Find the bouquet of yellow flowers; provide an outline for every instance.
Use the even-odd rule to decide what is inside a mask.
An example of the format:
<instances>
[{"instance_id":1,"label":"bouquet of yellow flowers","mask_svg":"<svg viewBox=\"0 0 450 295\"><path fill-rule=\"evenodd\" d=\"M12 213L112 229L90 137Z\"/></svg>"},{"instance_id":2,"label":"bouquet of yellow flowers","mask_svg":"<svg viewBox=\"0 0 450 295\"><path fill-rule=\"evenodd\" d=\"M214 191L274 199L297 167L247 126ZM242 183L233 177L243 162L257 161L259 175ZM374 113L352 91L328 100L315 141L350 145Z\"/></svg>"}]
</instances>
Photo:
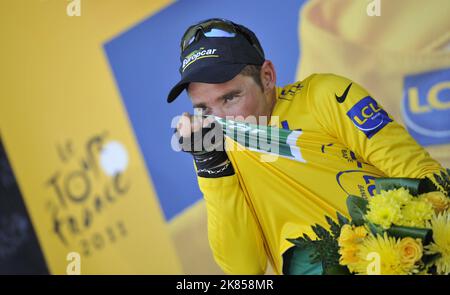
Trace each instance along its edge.
<instances>
[{"instance_id":1,"label":"bouquet of yellow flowers","mask_svg":"<svg viewBox=\"0 0 450 295\"><path fill-rule=\"evenodd\" d=\"M450 274L450 212L449 187L448 174L434 175L442 190L437 190L428 179L392 178L380 178L376 180L376 193L370 200L355 196L348 196L347 205L351 221L338 213L336 222L327 216L326 219L330 227L329 231L319 225L311 226L317 237L314 241L307 235L289 241L296 245L289 253L285 253L283 259L289 259L290 263L284 271L285 274L371 274L394 275L423 274Z\"/></svg>"}]
</instances>

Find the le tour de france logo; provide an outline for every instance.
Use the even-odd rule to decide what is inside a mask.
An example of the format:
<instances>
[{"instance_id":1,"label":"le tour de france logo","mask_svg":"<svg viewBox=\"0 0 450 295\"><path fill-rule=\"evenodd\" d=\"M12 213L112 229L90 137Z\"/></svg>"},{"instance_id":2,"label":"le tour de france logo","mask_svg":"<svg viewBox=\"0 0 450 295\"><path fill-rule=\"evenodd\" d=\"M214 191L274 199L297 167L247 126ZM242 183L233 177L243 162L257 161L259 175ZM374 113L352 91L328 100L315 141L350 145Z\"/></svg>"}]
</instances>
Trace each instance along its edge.
<instances>
[{"instance_id":1,"label":"le tour de france logo","mask_svg":"<svg viewBox=\"0 0 450 295\"><path fill-rule=\"evenodd\" d=\"M89 257L122 239L126 239L128 232L125 217L116 213L123 199L129 197L127 193L131 185L130 176L127 170L129 159L127 149L120 141L108 139L108 132L104 131L81 141L67 140L62 143L56 144L56 155L59 163L52 174L47 177L44 184L47 193L44 205L48 216L51 220L51 226L50 231L59 243L63 244L69 251L76 251L83 258Z\"/></svg>"}]
</instances>

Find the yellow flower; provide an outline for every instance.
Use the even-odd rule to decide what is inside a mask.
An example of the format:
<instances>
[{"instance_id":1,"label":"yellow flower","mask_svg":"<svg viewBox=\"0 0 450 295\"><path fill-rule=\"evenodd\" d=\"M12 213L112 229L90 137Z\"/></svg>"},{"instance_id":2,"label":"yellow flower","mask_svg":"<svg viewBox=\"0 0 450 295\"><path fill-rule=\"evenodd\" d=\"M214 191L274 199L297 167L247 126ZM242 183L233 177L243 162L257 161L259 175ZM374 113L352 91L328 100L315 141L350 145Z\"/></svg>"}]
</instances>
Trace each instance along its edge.
<instances>
[{"instance_id":1,"label":"yellow flower","mask_svg":"<svg viewBox=\"0 0 450 295\"><path fill-rule=\"evenodd\" d=\"M361 241L362 241L362 239L366 237L368 233L367 229L363 226L357 226L359 227L355 227L354 232L357 239L359 239L358 242Z\"/></svg>"},{"instance_id":2,"label":"yellow flower","mask_svg":"<svg viewBox=\"0 0 450 295\"><path fill-rule=\"evenodd\" d=\"M354 263L358 262L359 258L358 258L357 254L359 250L357 246L356 245L352 245L354 246L342 247L339 250L340 257L339 262L342 265L350 265Z\"/></svg>"},{"instance_id":3,"label":"yellow flower","mask_svg":"<svg viewBox=\"0 0 450 295\"><path fill-rule=\"evenodd\" d=\"M390 228L391 224L395 223L396 224L400 223L401 217L401 211L400 207L396 206L374 204L369 203L369 210L366 215L366 218L371 222L379 225L386 229Z\"/></svg>"},{"instance_id":4,"label":"yellow flower","mask_svg":"<svg viewBox=\"0 0 450 295\"><path fill-rule=\"evenodd\" d=\"M364 240L362 244L359 247L358 257L361 259L353 265L355 271L360 274L368 274L368 269L375 263L379 263L380 274L385 275L400 275L411 274L416 271L417 265L406 265L402 263L402 255L400 250L399 241L392 237L389 237L385 232L384 236L376 235L378 236L370 236ZM374 254L380 258L377 260L370 260L369 257L373 257Z\"/></svg>"},{"instance_id":5,"label":"yellow flower","mask_svg":"<svg viewBox=\"0 0 450 295\"><path fill-rule=\"evenodd\" d=\"M417 200L412 200L405 205L402 209L402 214L403 218L396 224L398 225L416 227L421 227L421 228L425 227L426 221L431 220L434 211L432 205L427 200L415 199Z\"/></svg>"},{"instance_id":6,"label":"yellow flower","mask_svg":"<svg viewBox=\"0 0 450 295\"><path fill-rule=\"evenodd\" d=\"M338 237L338 242L339 246L343 246L346 245L351 244L352 239L354 234L351 225L347 224L346 224L342 226L339 238Z\"/></svg>"},{"instance_id":7,"label":"yellow flower","mask_svg":"<svg viewBox=\"0 0 450 295\"><path fill-rule=\"evenodd\" d=\"M343 247L347 246L352 246L357 243L360 243L363 238L367 235L367 230L362 226L361 226L354 228L351 226L347 224L346 224L341 228L341 232L338 241L339 246Z\"/></svg>"},{"instance_id":8,"label":"yellow flower","mask_svg":"<svg viewBox=\"0 0 450 295\"><path fill-rule=\"evenodd\" d=\"M435 192L431 192L423 194L420 195L420 198L429 202L430 202L434 210L437 214L441 213L445 211L449 208L449 199L441 192L437 192L436 190Z\"/></svg>"},{"instance_id":9,"label":"yellow flower","mask_svg":"<svg viewBox=\"0 0 450 295\"><path fill-rule=\"evenodd\" d=\"M358 245L362 243L363 239L367 236L368 232L363 226L356 227L356 228L346 224L341 229L340 235L338 239L338 243L340 247L339 251L340 257L339 261L341 265L347 265L352 272L352 264L356 263L359 259L357 255L359 250Z\"/></svg>"},{"instance_id":10,"label":"yellow flower","mask_svg":"<svg viewBox=\"0 0 450 295\"><path fill-rule=\"evenodd\" d=\"M422 257L423 253L423 247L420 239L414 239L410 237L406 237L406 238L401 239L398 246L401 258L401 262L404 266L408 268L412 268L417 262L419 262Z\"/></svg>"},{"instance_id":11,"label":"yellow flower","mask_svg":"<svg viewBox=\"0 0 450 295\"><path fill-rule=\"evenodd\" d=\"M386 198L392 198L397 204L401 206L404 205L414 198L413 197L409 192L409 190L403 187L400 188L388 191L385 191Z\"/></svg>"},{"instance_id":12,"label":"yellow flower","mask_svg":"<svg viewBox=\"0 0 450 295\"><path fill-rule=\"evenodd\" d=\"M385 229L389 229L392 224L399 224L402 218L402 214L401 209L404 205L409 203L413 198L409 193L408 189L402 188L386 191L382 191L370 199L368 205L368 211L365 217L371 222L377 224L381 226Z\"/></svg>"},{"instance_id":13,"label":"yellow flower","mask_svg":"<svg viewBox=\"0 0 450 295\"><path fill-rule=\"evenodd\" d=\"M450 272L450 215L446 212L443 214L435 215L431 221L427 223L427 227L431 228L433 232L433 242L429 245L425 247L426 251L426 254L440 254L441 256L437 259L435 263L437 270L437 274L443 274L448 275Z\"/></svg>"}]
</instances>

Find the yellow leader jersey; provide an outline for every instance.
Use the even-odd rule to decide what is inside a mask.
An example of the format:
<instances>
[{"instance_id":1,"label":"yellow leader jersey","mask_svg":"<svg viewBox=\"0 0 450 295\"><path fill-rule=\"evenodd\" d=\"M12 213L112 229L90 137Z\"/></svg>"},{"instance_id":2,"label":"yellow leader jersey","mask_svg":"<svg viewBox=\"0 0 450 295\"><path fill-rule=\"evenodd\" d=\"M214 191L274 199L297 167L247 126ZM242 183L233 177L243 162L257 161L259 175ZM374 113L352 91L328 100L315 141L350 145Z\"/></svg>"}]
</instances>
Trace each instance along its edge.
<instances>
[{"instance_id":1,"label":"yellow leader jersey","mask_svg":"<svg viewBox=\"0 0 450 295\"><path fill-rule=\"evenodd\" d=\"M278 275L282 272L282 253L293 245L286 238L296 238L304 233L311 234L310 225L317 223L325 225L325 214L334 217L337 210L347 216L346 197L350 194L367 198L374 194L374 178L379 177L403 177L420 178L445 170L422 147L418 145L402 126L395 122L369 94L358 84L345 78L331 74L314 74L302 81L277 89L277 99L272 116L279 116L279 127L296 131L297 160L280 157L275 162L262 162L260 153L246 149L236 150L237 143L227 138L227 147L235 145L233 151L227 151L236 175L218 178L198 178L199 185L206 201L208 220L208 238L216 261L227 274L261 274L265 272L268 259Z\"/></svg>"}]
</instances>

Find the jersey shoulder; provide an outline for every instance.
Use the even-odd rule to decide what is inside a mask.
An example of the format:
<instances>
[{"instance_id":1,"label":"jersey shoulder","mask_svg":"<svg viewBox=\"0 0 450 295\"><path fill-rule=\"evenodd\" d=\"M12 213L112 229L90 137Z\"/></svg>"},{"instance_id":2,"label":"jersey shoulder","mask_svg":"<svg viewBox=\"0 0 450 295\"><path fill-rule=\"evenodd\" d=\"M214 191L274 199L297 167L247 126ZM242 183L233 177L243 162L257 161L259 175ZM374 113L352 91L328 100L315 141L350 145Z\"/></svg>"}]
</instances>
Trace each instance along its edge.
<instances>
[{"instance_id":1,"label":"jersey shoulder","mask_svg":"<svg viewBox=\"0 0 450 295\"><path fill-rule=\"evenodd\" d=\"M312 98L318 97L319 98L336 92L341 90L349 85L352 81L345 77L336 74L328 73L317 73L319 74L314 74L309 77L307 93Z\"/></svg>"},{"instance_id":2,"label":"jersey shoulder","mask_svg":"<svg viewBox=\"0 0 450 295\"><path fill-rule=\"evenodd\" d=\"M327 73L315 73L300 81L277 88L277 103L273 114L281 116L292 121L297 117L307 118L312 121L317 121L320 113L324 112L329 106L337 103L334 95L341 95L352 81L344 77L335 74Z\"/></svg>"},{"instance_id":3,"label":"jersey shoulder","mask_svg":"<svg viewBox=\"0 0 450 295\"><path fill-rule=\"evenodd\" d=\"M342 86L347 85L352 82L350 79L335 74L329 73L316 73L312 74L304 79L291 84L288 84L284 86L279 88L278 99L292 101L295 97L303 95L310 97L321 96L323 97L324 94L330 93L342 89Z\"/></svg>"}]
</instances>

